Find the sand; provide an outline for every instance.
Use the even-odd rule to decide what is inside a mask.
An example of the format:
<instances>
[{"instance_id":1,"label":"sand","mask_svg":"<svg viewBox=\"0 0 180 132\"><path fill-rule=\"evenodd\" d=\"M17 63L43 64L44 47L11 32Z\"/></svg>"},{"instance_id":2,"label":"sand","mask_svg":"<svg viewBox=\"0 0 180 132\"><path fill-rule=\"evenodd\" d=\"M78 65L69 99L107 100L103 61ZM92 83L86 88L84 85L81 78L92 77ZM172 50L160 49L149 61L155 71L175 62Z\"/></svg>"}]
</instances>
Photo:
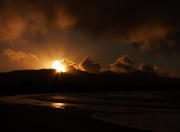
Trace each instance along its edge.
<instances>
[{"instance_id":1,"label":"sand","mask_svg":"<svg viewBox=\"0 0 180 132\"><path fill-rule=\"evenodd\" d=\"M136 129L104 122L96 119L92 118L91 113L92 115L92 111L75 109L65 110L61 109L57 109L48 107L31 105L17 104L0 103L0 110L1 128L2 132L7 132L11 131L16 132L14 131L21 132L53 132L57 131L62 132L111 132L115 131L120 132L146 132L148 131Z\"/></svg>"}]
</instances>

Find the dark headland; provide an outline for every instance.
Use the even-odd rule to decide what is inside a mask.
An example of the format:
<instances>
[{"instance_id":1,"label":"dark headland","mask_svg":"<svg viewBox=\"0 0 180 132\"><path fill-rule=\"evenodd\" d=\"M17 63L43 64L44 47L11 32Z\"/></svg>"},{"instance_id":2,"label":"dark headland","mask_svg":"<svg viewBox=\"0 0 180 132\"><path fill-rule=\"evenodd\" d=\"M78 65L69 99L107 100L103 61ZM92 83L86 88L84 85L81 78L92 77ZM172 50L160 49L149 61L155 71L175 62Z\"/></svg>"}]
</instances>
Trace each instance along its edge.
<instances>
[{"instance_id":1,"label":"dark headland","mask_svg":"<svg viewBox=\"0 0 180 132\"><path fill-rule=\"evenodd\" d=\"M109 71L104 72L95 74L87 73L89 72L78 71L67 73L56 73L56 71L51 69L44 69L40 70L26 70L16 71L4 73L0 73L0 91L1 95L15 94L30 93L45 93L68 92L92 92L105 91L140 90L175 90L179 89L180 85L180 78L165 77L159 76L159 75L141 72L127 73L123 74L119 74Z\"/></svg>"}]
</instances>

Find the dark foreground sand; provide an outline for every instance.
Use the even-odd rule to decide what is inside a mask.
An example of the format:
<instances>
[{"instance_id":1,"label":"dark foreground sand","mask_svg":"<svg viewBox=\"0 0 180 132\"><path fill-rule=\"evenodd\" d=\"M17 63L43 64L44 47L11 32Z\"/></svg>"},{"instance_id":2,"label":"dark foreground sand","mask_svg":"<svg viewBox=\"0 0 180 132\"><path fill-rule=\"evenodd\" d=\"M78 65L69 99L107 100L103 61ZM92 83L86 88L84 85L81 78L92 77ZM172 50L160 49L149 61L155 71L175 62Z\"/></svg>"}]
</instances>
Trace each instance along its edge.
<instances>
[{"instance_id":1,"label":"dark foreground sand","mask_svg":"<svg viewBox=\"0 0 180 132\"><path fill-rule=\"evenodd\" d=\"M0 126L1 132L10 132L8 131L17 132L36 132L34 131L43 132L95 132L111 132L115 131L122 132L145 132L147 131L137 129L120 126L108 123L99 120L93 119L91 116L91 111L73 109L69 110L64 110L46 107L40 106L28 105L16 104L12 104L0 103L0 118L1 122Z\"/></svg>"}]
</instances>

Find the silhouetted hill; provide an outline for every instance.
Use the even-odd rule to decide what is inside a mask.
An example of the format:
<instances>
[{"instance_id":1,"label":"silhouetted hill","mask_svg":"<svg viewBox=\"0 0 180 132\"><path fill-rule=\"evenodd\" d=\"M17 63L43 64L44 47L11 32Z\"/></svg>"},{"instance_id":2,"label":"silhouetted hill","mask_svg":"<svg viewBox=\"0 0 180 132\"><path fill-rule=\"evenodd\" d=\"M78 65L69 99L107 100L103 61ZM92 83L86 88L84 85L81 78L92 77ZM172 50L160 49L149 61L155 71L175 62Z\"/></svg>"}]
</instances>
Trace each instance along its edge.
<instances>
[{"instance_id":1,"label":"silhouetted hill","mask_svg":"<svg viewBox=\"0 0 180 132\"><path fill-rule=\"evenodd\" d=\"M79 92L102 91L113 91L118 90L116 91L125 90L171 90L178 89L180 85L180 79L176 78L161 77L157 75L148 73L138 72L126 74L119 74L109 71L104 72L96 74L92 74L85 72L81 71L77 71L70 73L62 73L58 74L52 69L43 69L41 70L26 70L16 71L4 73L0 73L0 91L1 95L6 94L29 93L38 93L61 92Z\"/></svg>"}]
</instances>

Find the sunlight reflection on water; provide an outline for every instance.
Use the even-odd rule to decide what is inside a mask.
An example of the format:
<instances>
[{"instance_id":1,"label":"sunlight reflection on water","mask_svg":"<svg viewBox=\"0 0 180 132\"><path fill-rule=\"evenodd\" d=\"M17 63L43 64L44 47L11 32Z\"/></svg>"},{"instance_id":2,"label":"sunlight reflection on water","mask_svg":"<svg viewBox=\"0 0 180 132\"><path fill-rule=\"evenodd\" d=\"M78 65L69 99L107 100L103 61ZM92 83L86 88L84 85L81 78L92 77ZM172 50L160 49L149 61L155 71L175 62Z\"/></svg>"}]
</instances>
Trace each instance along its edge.
<instances>
[{"instance_id":1,"label":"sunlight reflection on water","mask_svg":"<svg viewBox=\"0 0 180 132\"><path fill-rule=\"evenodd\" d=\"M51 106L55 108L65 109L66 104L64 103L52 103Z\"/></svg>"},{"instance_id":2,"label":"sunlight reflection on water","mask_svg":"<svg viewBox=\"0 0 180 132\"><path fill-rule=\"evenodd\" d=\"M37 105L41 106L45 106L61 109L65 109L66 105L67 106L69 105L65 103L55 102L47 101L39 100L34 98L34 99L31 97L37 97L33 95L29 96L23 95L16 95L18 96L13 96L1 97L0 100L2 102L10 103L23 104Z\"/></svg>"},{"instance_id":3,"label":"sunlight reflection on water","mask_svg":"<svg viewBox=\"0 0 180 132\"><path fill-rule=\"evenodd\" d=\"M65 110L70 110L75 109L92 111L94 113L92 116L93 118L120 125L128 126L136 128L145 129L162 132L179 132L180 126L176 124L180 121L180 100L179 96L180 92L176 91L177 92L158 92L129 92L103 93L90 93L68 94L44 94L24 95L8 96L4 97L0 97L0 102L22 104L26 104L43 106L47 106L53 108Z\"/></svg>"}]
</instances>

